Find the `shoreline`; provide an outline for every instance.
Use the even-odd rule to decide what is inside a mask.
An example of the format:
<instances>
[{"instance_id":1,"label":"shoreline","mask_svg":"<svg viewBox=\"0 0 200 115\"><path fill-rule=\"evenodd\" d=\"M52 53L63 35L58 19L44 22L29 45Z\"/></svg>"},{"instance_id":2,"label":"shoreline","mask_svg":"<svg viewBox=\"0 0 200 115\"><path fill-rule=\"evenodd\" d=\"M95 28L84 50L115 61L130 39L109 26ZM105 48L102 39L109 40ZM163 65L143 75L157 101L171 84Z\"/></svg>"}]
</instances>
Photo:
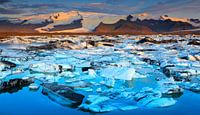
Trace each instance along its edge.
<instances>
[{"instance_id":1,"label":"shoreline","mask_svg":"<svg viewBox=\"0 0 200 115\"><path fill-rule=\"evenodd\" d=\"M89 33L23 33L7 32L0 32L0 37L18 36L47 36L62 35L73 35L71 36L76 35L100 35L98 36L105 35L111 36L124 35L191 35L200 36L200 32L195 32L185 31L183 32L176 32L170 33L172 32L166 33L156 33L148 34L150 33L144 34L145 33L140 34L138 33L125 33L127 32L123 33L109 32L108 33L102 32L104 33L97 33L93 32Z\"/></svg>"}]
</instances>

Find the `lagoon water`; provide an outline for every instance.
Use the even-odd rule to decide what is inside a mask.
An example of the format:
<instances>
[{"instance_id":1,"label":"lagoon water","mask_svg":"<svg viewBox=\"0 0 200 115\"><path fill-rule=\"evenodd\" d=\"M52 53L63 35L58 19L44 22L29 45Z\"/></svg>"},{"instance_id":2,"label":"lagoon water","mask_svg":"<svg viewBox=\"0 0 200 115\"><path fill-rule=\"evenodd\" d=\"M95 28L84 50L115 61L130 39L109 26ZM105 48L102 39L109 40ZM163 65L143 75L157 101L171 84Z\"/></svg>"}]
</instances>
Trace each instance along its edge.
<instances>
[{"instance_id":1,"label":"lagoon water","mask_svg":"<svg viewBox=\"0 0 200 115\"><path fill-rule=\"evenodd\" d=\"M26 87L16 93L10 94L8 93L0 94L0 115L67 115L83 115L96 114L94 113L84 112L76 109L63 106L60 105L52 101L41 93L41 89L35 92L31 91L28 90L30 89ZM185 93L179 98L177 103L173 106L165 108L149 109L139 109L127 111L114 111L106 113L100 113L103 115L131 115L129 114L138 115L189 115L199 115L200 113L199 106L200 108L200 98L199 94L193 93L189 91L185 91Z\"/></svg>"}]
</instances>

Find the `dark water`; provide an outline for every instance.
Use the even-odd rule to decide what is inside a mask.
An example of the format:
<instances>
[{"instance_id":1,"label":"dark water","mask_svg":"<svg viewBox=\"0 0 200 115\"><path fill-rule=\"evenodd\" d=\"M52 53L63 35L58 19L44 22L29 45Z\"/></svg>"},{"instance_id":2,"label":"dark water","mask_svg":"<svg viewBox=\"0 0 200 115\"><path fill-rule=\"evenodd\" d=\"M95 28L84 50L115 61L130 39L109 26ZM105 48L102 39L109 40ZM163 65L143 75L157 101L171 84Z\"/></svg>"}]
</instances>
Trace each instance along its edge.
<instances>
[{"instance_id":1,"label":"dark water","mask_svg":"<svg viewBox=\"0 0 200 115\"><path fill-rule=\"evenodd\" d=\"M8 93L0 94L0 115L73 115L82 115L95 114L93 113L83 112L79 110L67 107L62 106L52 101L41 93L41 88L36 92L29 91L29 89L28 88L24 88L24 89L16 93L10 94ZM198 94L187 91L185 91L183 95L180 97L175 105L167 108L149 109L140 109L128 111L114 111L106 113L100 114L101 115L119 115L123 114L123 115L127 114L128 115L161 115L200 115L200 95Z\"/></svg>"}]
</instances>

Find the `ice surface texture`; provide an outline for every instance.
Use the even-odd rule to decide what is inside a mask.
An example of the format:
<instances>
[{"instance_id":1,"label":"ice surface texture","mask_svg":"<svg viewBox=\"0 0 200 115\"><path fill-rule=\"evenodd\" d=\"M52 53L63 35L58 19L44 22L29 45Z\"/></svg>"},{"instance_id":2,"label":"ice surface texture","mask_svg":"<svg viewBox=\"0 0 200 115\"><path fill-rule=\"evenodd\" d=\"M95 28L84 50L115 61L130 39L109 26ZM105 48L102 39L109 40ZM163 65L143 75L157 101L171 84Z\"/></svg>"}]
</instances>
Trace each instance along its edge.
<instances>
[{"instance_id":1,"label":"ice surface texture","mask_svg":"<svg viewBox=\"0 0 200 115\"><path fill-rule=\"evenodd\" d=\"M195 92L200 92L200 62L199 58L200 54L200 47L198 43L200 38L188 36L183 37L177 36L132 36L121 35L113 37L107 36L54 36L49 38L40 36L30 37L26 36L22 37L11 37L8 39L3 40L0 55L0 69L1 89L5 88L5 84L12 89L18 87L22 88L24 84L12 85L15 79L34 79L34 83L28 83L30 90L38 90L41 85L43 89L42 93L47 96L52 100L62 105L77 108L85 111L96 112L106 112L116 110L131 110L141 108L157 108L168 107L176 104L178 98L184 93L184 89ZM12 84L9 80L13 81Z\"/></svg>"}]
</instances>

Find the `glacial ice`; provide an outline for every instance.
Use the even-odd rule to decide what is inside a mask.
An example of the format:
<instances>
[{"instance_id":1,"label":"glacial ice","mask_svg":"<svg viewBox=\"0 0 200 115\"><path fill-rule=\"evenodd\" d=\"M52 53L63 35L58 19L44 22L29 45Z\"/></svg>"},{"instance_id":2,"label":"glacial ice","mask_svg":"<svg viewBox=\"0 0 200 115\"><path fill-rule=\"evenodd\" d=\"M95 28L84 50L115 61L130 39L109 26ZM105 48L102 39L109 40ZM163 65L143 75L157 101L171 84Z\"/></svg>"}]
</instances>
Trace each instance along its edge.
<instances>
[{"instance_id":1,"label":"glacial ice","mask_svg":"<svg viewBox=\"0 0 200 115\"><path fill-rule=\"evenodd\" d=\"M159 81L158 82L158 87L156 89L160 91L161 91L162 95L168 96L172 95L170 96L177 96L182 95L183 91L183 89L177 84L176 83L173 79L169 78L170 79L163 79Z\"/></svg>"},{"instance_id":2,"label":"glacial ice","mask_svg":"<svg viewBox=\"0 0 200 115\"><path fill-rule=\"evenodd\" d=\"M110 67L108 68L102 69L100 75L100 76L105 77L117 79L128 80L132 80L132 79L137 77L135 73L135 69L133 68L126 68L122 67L124 68L120 67Z\"/></svg>"},{"instance_id":3,"label":"glacial ice","mask_svg":"<svg viewBox=\"0 0 200 115\"><path fill-rule=\"evenodd\" d=\"M184 88L185 89L195 92L200 92L200 84L199 83L195 83L185 82L184 83L180 83L180 86Z\"/></svg>"},{"instance_id":4,"label":"glacial ice","mask_svg":"<svg viewBox=\"0 0 200 115\"><path fill-rule=\"evenodd\" d=\"M35 40L28 37L20 37L23 39L28 39L25 44L15 37L11 40L5 41L5 43L13 42L13 45L5 45L1 47L0 60L0 84L6 81L16 78L16 76L23 79L26 78L34 78L34 81L38 81L42 84L33 83L29 85L30 90L36 90L43 87L43 94L48 96L52 100L62 105L69 106L92 112L107 112L117 110L131 110L141 108L157 108L168 107L176 104L177 100L184 92L184 90L189 90L195 92L200 92L200 63L199 59L200 51L200 46L191 44L189 46L188 43L193 38L189 37L171 36L147 36L151 38L147 38L142 36L130 36L122 35L117 37L103 36L80 36L58 36L50 38L45 38L41 36L35 38ZM143 41L145 38L151 40L148 42ZM174 37L178 42L173 42ZM22 43L21 45L14 43Z\"/></svg>"},{"instance_id":5,"label":"glacial ice","mask_svg":"<svg viewBox=\"0 0 200 115\"><path fill-rule=\"evenodd\" d=\"M40 63L36 64L29 65L31 66L29 67L31 71L35 72L44 73L58 73L60 70L59 65L44 63Z\"/></svg>"},{"instance_id":6,"label":"glacial ice","mask_svg":"<svg viewBox=\"0 0 200 115\"><path fill-rule=\"evenodd\" d=\"M29 89L34 91L38 90L40 86L34 83L33 83L29 85Z\"/></svg>"},{"instance_id":7,"label":"glacial ice","mask_svg":"<svg viewBox=\"0 0 200 115\"><path fill-rule=\"evenodd\" d=\"M153 108L157 107L156 108L166 107L174 105L176 102L174 99L170 98L162 98L153 100L149 103L148 103L147 107Z\"/></svg>"}]
</instances>

